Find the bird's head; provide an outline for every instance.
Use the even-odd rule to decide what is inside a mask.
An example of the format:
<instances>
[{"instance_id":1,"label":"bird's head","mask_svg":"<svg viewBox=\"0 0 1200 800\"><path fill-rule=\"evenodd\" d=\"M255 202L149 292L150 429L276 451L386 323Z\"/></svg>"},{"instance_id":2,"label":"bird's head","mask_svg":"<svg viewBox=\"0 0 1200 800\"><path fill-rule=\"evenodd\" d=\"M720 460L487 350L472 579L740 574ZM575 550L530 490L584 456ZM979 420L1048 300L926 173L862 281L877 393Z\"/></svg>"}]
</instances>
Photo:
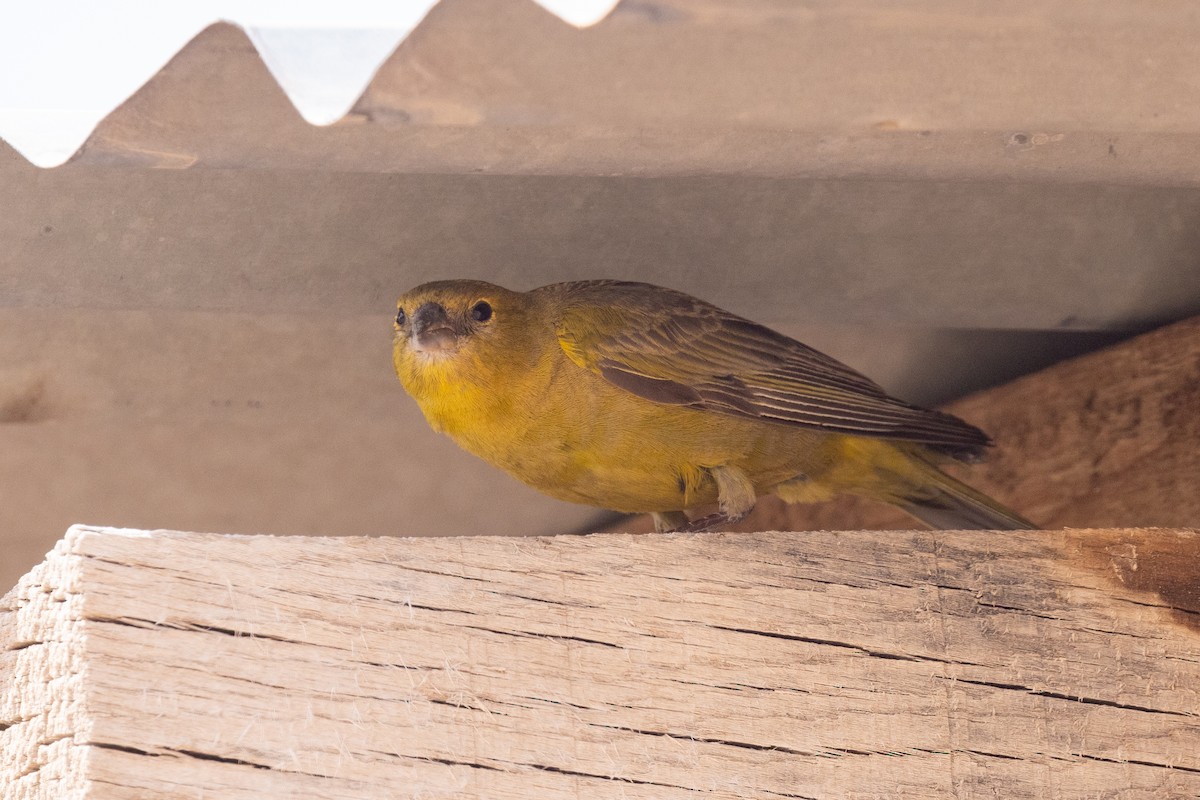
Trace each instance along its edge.
<instances>
[{"instance_id":1,"label":"bird's head","mask_svg":"<svg viewBox=\"0 0 1200 800\"><path fill-rule=\"evenodd\" d=\"M487 282L467 280L449 280L422 284L399 297L394 325L394 363L397 374L411 394L430 382L489 382L491 374L520 367L512 361L529 352L528 341L532 333L533 310L529 295L511 291Z\"/></svg>"}]
</instances>

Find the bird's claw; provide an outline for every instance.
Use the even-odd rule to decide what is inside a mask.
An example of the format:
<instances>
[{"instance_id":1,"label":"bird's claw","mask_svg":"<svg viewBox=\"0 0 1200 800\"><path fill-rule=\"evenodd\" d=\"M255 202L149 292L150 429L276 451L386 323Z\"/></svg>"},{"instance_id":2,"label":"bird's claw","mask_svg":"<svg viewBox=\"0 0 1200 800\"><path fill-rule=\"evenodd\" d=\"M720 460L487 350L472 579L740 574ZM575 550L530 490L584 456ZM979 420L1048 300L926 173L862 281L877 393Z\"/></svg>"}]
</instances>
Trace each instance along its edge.
<instances>
[{"instance_id":1,"label":"bird's claw","mask_svg":"<svg viewBox=\"0 0 1200 800\"><path fill-rule=\"evenodd\" d=\"M713 513L691 520L686 524L674 529L672 532L686 533L701 532L709 530L719 525L736 522L741 517L734 517L730 515L722 513Z\"/></svg>"}]
</instances>

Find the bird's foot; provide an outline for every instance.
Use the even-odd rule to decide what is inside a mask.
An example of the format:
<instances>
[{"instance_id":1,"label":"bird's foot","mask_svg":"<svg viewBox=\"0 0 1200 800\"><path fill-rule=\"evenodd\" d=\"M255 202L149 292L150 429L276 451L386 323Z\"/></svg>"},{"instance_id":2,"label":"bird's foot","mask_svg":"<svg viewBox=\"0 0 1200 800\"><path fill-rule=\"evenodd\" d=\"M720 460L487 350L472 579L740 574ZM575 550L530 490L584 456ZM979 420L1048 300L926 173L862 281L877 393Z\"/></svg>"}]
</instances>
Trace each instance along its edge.
<instances>
[{"instance_id":1,"label":"bird's foot","mask_svg":"<svg viewBox=\"0 0 1200 800\"><path fill-rule=\"evenodd\" d=\"M690 533L710 530L718 526L735 523L743 518L745 514L734 515L723 513L713 513L689 521L685 524L672 530L672 532Z\"/></svg>"},{"instance_id":2,"label":"bird's foot","mask_svg":"<svg viewBox=\"0 0 1200 800\"><path fill-rule=\"evenodd\" d=\"M689 520L685 513L680 511L657 512L653 514L656 530L660 532L701 532L723 525L733 524L745 517L755 507L756 493L749 476L741 469L726 465L711 467L710 472L718 487L718 512Z\"/></svg>"},{"instance_id":3,"label":"bird's foot","mask_svg":"<svg viewBox=\"0 0 1200 800\"><path fill-rule=\"evenodd\" d=\"M652 512L656 533L674 532L681 530L689 524L689 520L686 514L682 511L667 511L663 512Z\"/></svg>"}]
</instances>

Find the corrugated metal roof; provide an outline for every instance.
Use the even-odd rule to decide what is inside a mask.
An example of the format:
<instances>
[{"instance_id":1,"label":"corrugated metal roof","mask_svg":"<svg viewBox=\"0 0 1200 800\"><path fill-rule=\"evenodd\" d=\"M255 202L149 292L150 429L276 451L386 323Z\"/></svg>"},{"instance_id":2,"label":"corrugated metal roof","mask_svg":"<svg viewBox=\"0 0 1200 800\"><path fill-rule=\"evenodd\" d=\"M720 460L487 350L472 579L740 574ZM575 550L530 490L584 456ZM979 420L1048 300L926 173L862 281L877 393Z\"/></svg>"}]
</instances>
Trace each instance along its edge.
<instances>
[{"instance_id":1,"label":"corrugated metal roof","mask_svg":"<svg viewBox=\"0 0 1200 800\"><path fill-rule=\"evenodd\" d=\"M111 0L102 4L71 0L50 3L29 3L4 10L5 24L0 27L0 136L35 164L48 167L64 163L104 117L142 85L191 37L220 18L242 26L269 70L304 119L314 124L329 124L343 117L361 94L377 68L415 28L438 0L345 0L336 4L311 0L281 4L265 0L195 0L185 3L144 4L129 0ZM592 25L610 12L617 0L524 0L537 3L572 25Z\"/></svg>"},{"instance_id":2,"label":"corrugated metal roof","mask_svg":"<svg viewBox=\"0 0 1200 800\"><path fill-rule=\"evenodd\" d=\"M422 18L427 2L412 5L413 31L288 30L259 26L246 34L224 23L205 30L99 126L76 158L85 162L403 171L448 171L559 174L669 174L714 172L773 175L874 175L1112 181L1195 186L1200 183L1200 80L1200 24L1194 4L1181 0L1154 5L1112 1L1084 15L1071 5L1020 0L1000 6L937 2L890 4L626 0L598 24L580 31L529 0L441 0ZM308 130L297 124L305 115L326 122L348 108L348 114L329 129ZM16 138L0 115L0 137ZM350 66L346 52L357 44L359 58ZM299 116L287 97L306 103ZM392 35L401 43L388 57Z\"/></svg>"}]
</instances>

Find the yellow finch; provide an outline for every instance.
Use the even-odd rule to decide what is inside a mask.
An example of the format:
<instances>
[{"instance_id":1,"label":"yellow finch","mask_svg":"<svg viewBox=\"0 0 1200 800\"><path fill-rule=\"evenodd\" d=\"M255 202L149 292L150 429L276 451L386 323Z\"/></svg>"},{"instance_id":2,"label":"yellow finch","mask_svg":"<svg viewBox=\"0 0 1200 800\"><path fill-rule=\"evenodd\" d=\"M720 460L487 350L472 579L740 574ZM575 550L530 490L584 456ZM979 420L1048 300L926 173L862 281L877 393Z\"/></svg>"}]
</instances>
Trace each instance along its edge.
<instances>
[{"instance_id":1,"label":"yellow finch","mask_svg":"<svg viewBox=\"0 0 1200 800\"><path fill-rule=\"evenodd\" d=\"M394 366L399 379L435 430L445 433L465 449L553 497L624 512L652 512L659 529L697 530L744 517L762 494L772 493L789 502L821 501L848 492L895 504L923 522L938 528L1017 529L1034 527L1020 516L941 471L936 464L949 459L976 461L990 443L984 432L948 414L917 407L888 396L878 385L841 363L786 336L680 292L648 284L602 280L553 284L522 293L480 281L448 280L418 286L400 297L394 328ZM689 521L686 511L716 502L720 512Z\"/></svg>"}]
</instances>

